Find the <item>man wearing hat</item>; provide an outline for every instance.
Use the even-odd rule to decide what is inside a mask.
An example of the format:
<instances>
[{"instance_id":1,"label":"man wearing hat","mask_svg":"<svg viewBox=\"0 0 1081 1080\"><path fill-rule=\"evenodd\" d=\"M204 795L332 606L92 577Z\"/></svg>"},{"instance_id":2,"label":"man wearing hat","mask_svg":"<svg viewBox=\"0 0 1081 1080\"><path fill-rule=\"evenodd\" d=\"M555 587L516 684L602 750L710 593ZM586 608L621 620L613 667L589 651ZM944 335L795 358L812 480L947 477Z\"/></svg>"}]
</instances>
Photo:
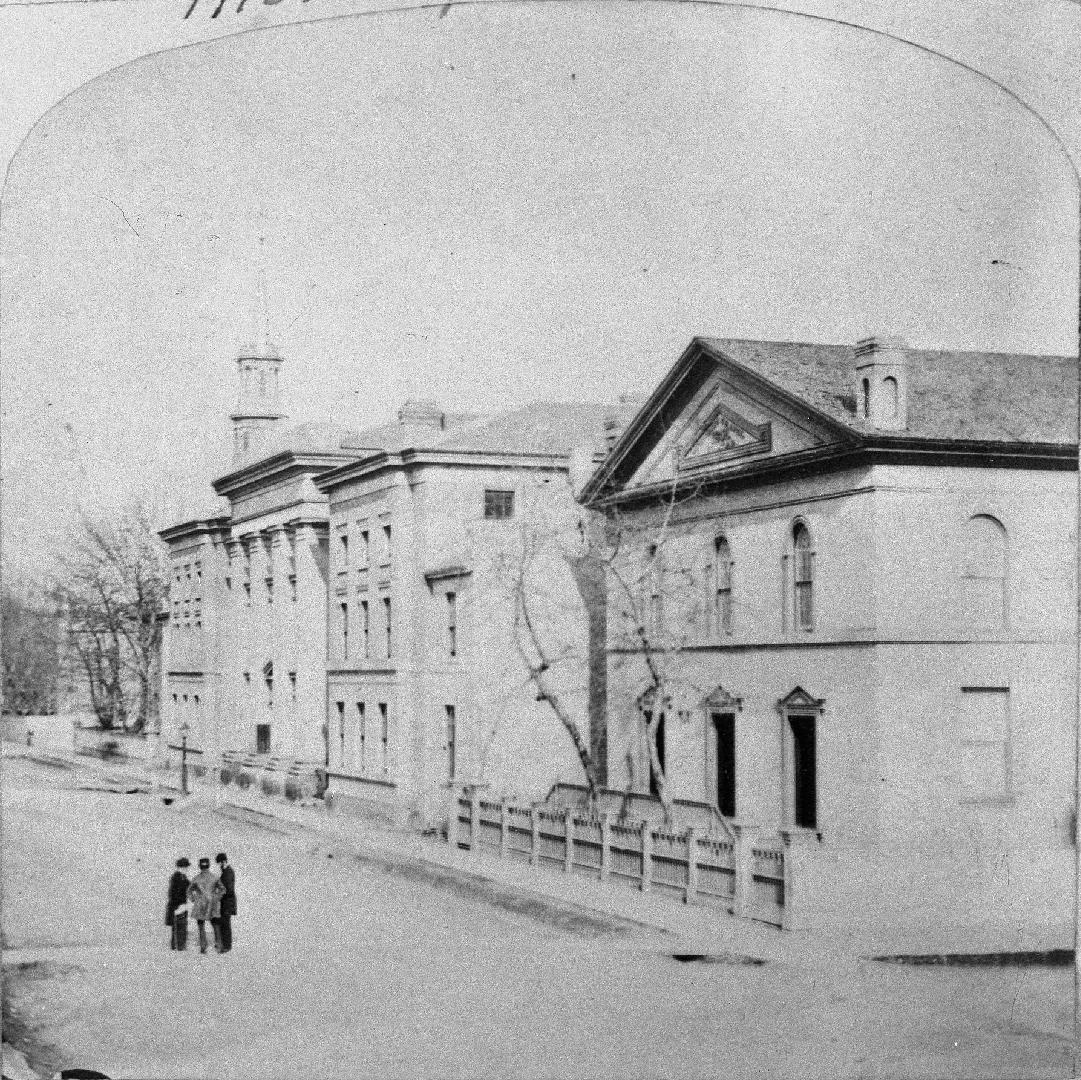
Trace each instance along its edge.
<instances>
[{"instance_id":1,"label":"man wearing hat","mask_svg":"<svg viewBox=\"0 0 1081 1080\"><path fill-rule=\"evenodd\" d=\"M223 852L216 854L215 860L219 868L220 882L224 890L220 903L219 930L222 954L231 950L232 944L231 921L236 912L235 874L233 869L228 863L227 855Z\"/></svg>"},{"instance_id":2,"label":"man wearing hat","mask_svg":"<svg viewBox=\"0 0 1081 1080\"><path fill-rule=\"evenodd\" d=\"M176 861L176 869L170 878L165 922L171 929L171 949L175 951L183 951L186 947L188 923L188 917L186 907L189 882L185 872L190 865L189 859L182 857Z\"/></svg>"},{"instance_id":3,"label":"man wearing hat","mask_svg":"<svg viewBox=\"0 0 1081 1080\"><path fill-rule=\"evenodd\" d=\"M222 952L219 930L220 901L224 891L220 882L210 870L210 860L207 856L199 859L199 873L190 883L187 894L198 929L200 952L206 954L208 946L205 924L208 919L211 923L214 933L216 951Z\"/></svg>"}]
</instances>

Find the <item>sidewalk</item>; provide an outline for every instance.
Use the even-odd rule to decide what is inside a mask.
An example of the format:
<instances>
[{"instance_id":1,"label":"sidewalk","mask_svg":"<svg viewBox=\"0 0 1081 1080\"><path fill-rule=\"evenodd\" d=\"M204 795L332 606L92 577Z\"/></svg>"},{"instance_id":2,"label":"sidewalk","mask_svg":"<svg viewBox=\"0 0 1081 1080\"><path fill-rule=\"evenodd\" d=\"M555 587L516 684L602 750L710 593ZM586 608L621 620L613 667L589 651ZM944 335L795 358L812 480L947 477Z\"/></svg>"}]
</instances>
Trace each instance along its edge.
<instances>
[{"instance_id":1,"label":"sidewalk","mask_svg":"<svg viewBox=\"0 0 1081 1080\"><path fill-rule=\"evenodd\" d=\"M303 805L236 789L197 783L192 794L183 798L173 783L149 778L139 765L110 764L92 758L78 758L74 766L80 784L97 783L119 787L139 786L175 801L174 808L181 812L204 810L305 838L311 853L347 854L392 873L418 873L431 884L502 893L537 899L570 912L596 916L611 927L623 930L631 941L651 937L651 945L673 953L754 958L804 967L848 967L876 955L1011 952L1071 948L1073 938L1068 928L1027 935L1006 931L959 930L932 926L918 934L855 926L845 935L820 931L784 931L755 921L737 918L708 902L688 905L668 894L639 892L629 886L453 848L443 840L361 818L330 813L320 805ZM38 756L15 747L14 752L49 765Z\"/></svg>"},{"instance_id":2,"label":"sidewalk","mask_svg":"<svg viewBox=\"0 0 1081 1080\"><path fill-rule=\"evenodd\" d=\"M628 886L454 848L440 839L350 816L337 816L318 806L304 806L224 788L217 793L202 787L189 801L235 818L309 835L313 851L340 850L395 873L418 867L528 897L537 897L563 908L591 914L620 925L632 939L652 937L652 945L673 953L754 958L803 967L849 967L872 956L897 953L1012 952L1022 949L1048 950L1072 945L1066 933L1022 940L1017 934L962 933L934 927L917 936L856 927L847 936L816 931L785 931L751 920L737 918L707 902L688 905L668 894L640 892Z\"/></svg>"}]
</instances>

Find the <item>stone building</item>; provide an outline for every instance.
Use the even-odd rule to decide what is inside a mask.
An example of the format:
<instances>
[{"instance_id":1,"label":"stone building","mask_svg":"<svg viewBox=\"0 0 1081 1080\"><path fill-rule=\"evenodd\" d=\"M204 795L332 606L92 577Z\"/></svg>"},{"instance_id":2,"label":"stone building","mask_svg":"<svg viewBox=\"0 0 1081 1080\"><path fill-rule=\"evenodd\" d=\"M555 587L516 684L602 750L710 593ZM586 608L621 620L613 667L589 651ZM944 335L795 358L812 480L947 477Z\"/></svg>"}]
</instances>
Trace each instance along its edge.
<instances>
[{"instance_id":1,"label":"stone building","mask_svg":"<svg viewBox=\"0 0 1081 1080\"><path fill-rule=\"evenodd\" d=\"M908 349L898 340L870 339L853 346L694 339L632 422L584 492L584 501L605 514L626 552L612 570L626 588L609 588L609 784L709 801L750 830L784 834L792 862L793 910L817 925L863 919L902 925L1051 924L1068 921L1073 885L1071 844L1076 716L1077 363L1074 359ZM645 731L655 718L657 769L648 751Z\"/></svg>"},{"instance_id":2,"label":"stone building","mask_svg":"<svg viewBox=\"0 0 1081 1080\"><path fill-rule=\"evenodd\" d=\"M603 455L604 410L594 405L536 404L505 415L459 420L429 403L412 403L403 410L395 442L356 441L345 444L356 459L320 476L315 484L330 500L328 723L331 738L328 800L392 818L439 819L451 784L480 783L509 796L542 797L556 780L581 781L584 772L570 737L528 676L539 643L546 656L544 679L596 750L604 732L604 665L590 678L589 652L603 632L604 595L576 547L579 512L572 489L586 480Z\"/></svg>"},{"instance_id":3,"label":"stone building","mask_svg":"<svg viewBox=\"0 0 1081 1080\"><path fill-rule=\"evenodd\" d=\"M232 468L212 484L218 500L207 512L161 531L171 558L169 609L163 648L162 732L167 744L176 746L182 733L208 766L216 765L223 750L247 753L318 766L324 758L327 513L325 497L313 486L313 478L354 456L340 449L347 431L313 425L286 428L279 398L278 375L282 360L272 348L249 350L237 359L240 393L233 417L234 449Z\"/></svg>"},{"instance_id":4,"label":"stone building","mask_svg":"<svg viewBox=\"0 0 1081 1080\"><path fill-rule=\"evenodd\" d=\"M578 511L572 488L585 482L603 453L604 410L597 406L540 404L502 416L448 413L427 402L406 403L395 422L358 432L318 425L287 426L279 395L281 359L271 347L247 350L237 360L240 394L233 416L234 454L230 470L213 482L217 503L160 533L170 552L172 578L163 651L162 736L174 760L182 740L211 775L225 754L247 755L257 764L329 773L328 801L393 817L439 817L451 778L541 795L558 779L582 779L572 742L534 688L516 643L514 614L522 597L553 663L547 678L593 740L603 738L604 664L589 669L590 642L596 655L605 613L595 579L559 546L575 534Z\"/></svg>"}]
</instances>

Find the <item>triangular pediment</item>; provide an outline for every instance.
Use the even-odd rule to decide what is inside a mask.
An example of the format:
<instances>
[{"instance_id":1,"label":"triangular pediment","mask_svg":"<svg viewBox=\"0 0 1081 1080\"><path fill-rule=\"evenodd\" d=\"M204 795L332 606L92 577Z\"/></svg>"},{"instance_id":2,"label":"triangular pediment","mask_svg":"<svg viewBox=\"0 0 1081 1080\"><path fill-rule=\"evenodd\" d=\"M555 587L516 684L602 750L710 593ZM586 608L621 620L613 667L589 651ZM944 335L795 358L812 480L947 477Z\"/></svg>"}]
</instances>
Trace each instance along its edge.
<instances>
[{"instance_id":1,"label":"triangular pediment","mask_svg":"<svg viewBox=\"0 0 1081 1080\"><path fill-rule=\"evenodd\" d=\"M722 685L718 685L702 702L704 708L739 712L742 708L742 698L732 694Z\"/></svg>"},{"instance_id":2,"label":"triangular pediment","mask_svg":"<svg viewBox=\"0 0 1081 1080\"><path fill-rule=\"evenodd\" d=\"M778 701L778 708L784 711L806 710L815 711L819 710L824 703L824 699L816 699L801 687L797 685L790 693Z\"/></svg>"},{"instance_id":3,"label":"triangular pediment","mask_svg":"<svg viewBox=\"0 0 1081 1080\"><path fill-rule=\"evenodd\" d=\"M771 447L771 422L756 423L743 416L725 400L711 400L701 416L696 417L681 445L676 449L676 468L684 472L751 455L768 453Z\"/></svg>"},{"instance_id":4,"label":"triangular pediment","mask_svg":"<svg viewBox=\"0 0 1081 1080\"><path fill-rule=\"evenodd\" d=\"M671 481L723 480L726 474L753 473L759 466L772 467L777 458L792 457L854 441L859 435L834 418L712 347L708 348L696 338L625 431L609 459L593 479L585 493L587 498L593 495L655 486Z\"/></svg>"}]
</instances>

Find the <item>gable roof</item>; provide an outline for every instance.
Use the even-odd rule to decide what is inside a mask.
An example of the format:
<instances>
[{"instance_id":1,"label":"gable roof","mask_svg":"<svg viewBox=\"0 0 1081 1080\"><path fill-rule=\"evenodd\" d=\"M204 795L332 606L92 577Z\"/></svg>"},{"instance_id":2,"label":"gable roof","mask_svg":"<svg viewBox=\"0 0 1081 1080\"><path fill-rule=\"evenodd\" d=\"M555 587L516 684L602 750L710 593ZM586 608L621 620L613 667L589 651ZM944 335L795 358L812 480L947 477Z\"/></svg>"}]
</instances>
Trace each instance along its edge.
<instances>
[{"instance_id":1,"label":"gable roof","mask_svg":"<svg viewBox=\"0 0 1081 1080\"><path fill-rule=\"evenodd\" d=\"M838 441L855 450L909 447L917 451L966 452L975 463L1015 448L1063 460L1077 453L1078 361L1073 358L981 352L906 349L907 425L905 431L883 431L856 415L856 346L695 337L621 435L609 455L581 493L584 502L620 491L646 456L672 426L697 389L720 368L743 374L836 433Z\"/></svg>"},{"instance_id":2,"label":"gable roof","mask_svg":"<svg viewBox=\"0 0 1081 1080\"><path fill-rule=\"evenodd\" d=\"M442 449L492 453L531 454L565 454L574 448L587 447L598 453L604 450L604 420L610 411L609 407L594 403L568 402L534 402L514 411L494 416L450 434L440 445Z\"/></svg>"},{"instance_id":3,"label":"gable roof","mask_svg":"<svg viewBox=\"0 0 1081 1080\"><path fill-rule=\"evenodd\" d=\"M1072 444L1077 443L1078 360L1064 357L983 352L907 349L908 421L907 438L950 439ZM698 338L707 353L719 360L732 360L844 424L864 433L876 430L855 415L855 346L713 338Z\"/></svg>"}]
</instances>

